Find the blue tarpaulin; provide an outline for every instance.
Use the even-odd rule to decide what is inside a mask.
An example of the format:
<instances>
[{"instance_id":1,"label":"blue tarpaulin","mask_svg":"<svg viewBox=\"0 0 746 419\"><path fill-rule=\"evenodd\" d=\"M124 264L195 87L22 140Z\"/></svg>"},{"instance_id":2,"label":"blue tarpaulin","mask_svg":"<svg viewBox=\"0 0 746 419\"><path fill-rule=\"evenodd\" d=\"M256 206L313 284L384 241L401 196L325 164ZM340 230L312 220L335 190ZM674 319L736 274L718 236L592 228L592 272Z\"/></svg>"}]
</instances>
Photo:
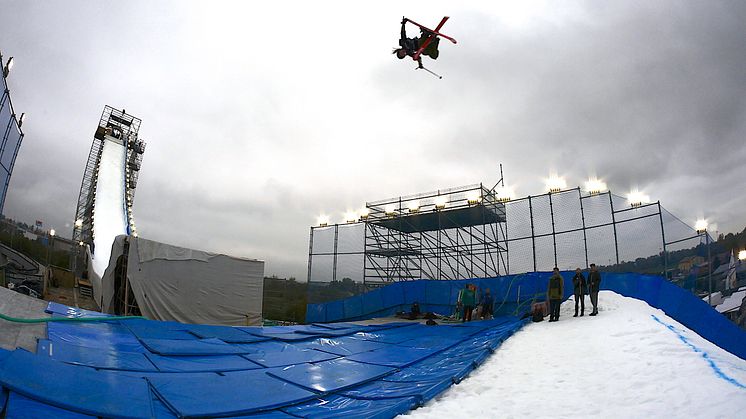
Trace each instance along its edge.
<instances>
[{"instance_id":1,"label":"blue tarpaulin","mask_svg":"<svg viewBox=\"0 0 746 419\"><path fill-rule=\"evenodd\" d=\"M60 415L96 415L106 417L295 417L299 416L392 417L427 401L470 372L508 332L519 329L524 322L512 317L493 321L433 326L410 322L398 322L364 326L347 323L317 324L287 327L237 328L185 325L176 323L133 320L98 323L51 323L49 339L40 340L36 355L19 350L12 352L0 351L0 382L4 389L27 397L22 404L44 416L59 409Z\"/></svg>"}]
</instances>

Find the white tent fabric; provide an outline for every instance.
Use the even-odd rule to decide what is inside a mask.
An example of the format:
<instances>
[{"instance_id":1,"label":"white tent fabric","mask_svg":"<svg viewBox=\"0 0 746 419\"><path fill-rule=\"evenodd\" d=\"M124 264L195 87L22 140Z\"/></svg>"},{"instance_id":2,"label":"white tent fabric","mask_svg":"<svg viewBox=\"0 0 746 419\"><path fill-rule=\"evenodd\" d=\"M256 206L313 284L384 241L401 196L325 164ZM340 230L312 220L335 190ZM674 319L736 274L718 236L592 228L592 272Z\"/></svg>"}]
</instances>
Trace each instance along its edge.
<instances>
[{"instance_id":1,"label":"white tent fabric","mask_svg":"<svg viewBox=\"0 0 746 419\"><path fill-rule=\"evenodd\" d=\"M136 299L143 315L151 319L175 321L184 323L226 325L261 325L263 290L264 261L247 259L183 248L140 238L129 237L129 246L127 272L130 288ZM111 309L114 290L114 274L117 256L123 253L126 236L118 236L113 244L111 261L102 280L101 300L102 311L107 312Z\"/></svg>"}]
</instances>

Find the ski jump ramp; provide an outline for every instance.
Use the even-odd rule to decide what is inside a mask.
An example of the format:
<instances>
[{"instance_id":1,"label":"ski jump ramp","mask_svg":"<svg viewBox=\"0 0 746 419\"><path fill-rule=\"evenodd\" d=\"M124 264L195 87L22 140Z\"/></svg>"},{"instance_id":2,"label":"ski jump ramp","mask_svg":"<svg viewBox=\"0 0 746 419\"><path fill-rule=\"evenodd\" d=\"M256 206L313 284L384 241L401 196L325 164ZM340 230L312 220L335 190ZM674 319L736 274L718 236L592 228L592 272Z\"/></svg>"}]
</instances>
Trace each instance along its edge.
<instances>
[{"instance_id":1,"label":"ski jump ramp","mask_svg":"<svg viewBox=\"0 0 746 419\"><path fill-rule=\"evenodd\" d=\"M131 227L128 219L126 178L127 174L127 148L122 140L106 134L104 138L98 170L98 177L95 189L95 208L93 212L93 244L90 256L89 271L100 282L109 263L113 242L118 235L131 235ZM101 290L101 286L93 288ZM100 301L100 296L96 301Z\"/></svg>"}]
</instances>

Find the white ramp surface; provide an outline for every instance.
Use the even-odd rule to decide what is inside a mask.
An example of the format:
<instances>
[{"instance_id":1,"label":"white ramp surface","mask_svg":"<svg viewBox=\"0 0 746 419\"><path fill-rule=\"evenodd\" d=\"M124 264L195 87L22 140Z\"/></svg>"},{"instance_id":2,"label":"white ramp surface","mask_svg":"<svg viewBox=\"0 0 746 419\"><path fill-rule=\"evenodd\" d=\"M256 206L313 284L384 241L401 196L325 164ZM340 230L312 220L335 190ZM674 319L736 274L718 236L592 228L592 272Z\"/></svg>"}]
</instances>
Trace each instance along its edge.
<instances>
[{"instance_id":1,"label":"white ramp surface","mask_svg":"<svg viewBox=\"0 0 746 419\"><path fill-rule=\"evenodd\" d=\"M98 278L102 277L109 262L113 241L119 235L128 234L128 230L125 193L126 189L125 179L126 149L118 140L110 136L106 136L103 145L99 168L95 193L95 203L93 219L94 248L92 258L93 271Z\"/></svg>"},{"instance_id":2,"label":"white ramp surface","mask_svg":"<svg viewBox=\"0 0 746 419\"><path fill-rule=\"evenodd\" d=\"M555 323L542 322L529 324L509 339L479 368L469 377L426 405L411 412L408 416L427 418L529 417L533 418L594 417L628 418L634 417L681 418L742 418L746 409L746 362L709 342L643 301L625 297L609 291L601 291L599 305L600 315L588 317L590 302L586 297L586 316L574 318L574 301L570 300L562 304L560 321Z\"/></svg>"}]
</instances>

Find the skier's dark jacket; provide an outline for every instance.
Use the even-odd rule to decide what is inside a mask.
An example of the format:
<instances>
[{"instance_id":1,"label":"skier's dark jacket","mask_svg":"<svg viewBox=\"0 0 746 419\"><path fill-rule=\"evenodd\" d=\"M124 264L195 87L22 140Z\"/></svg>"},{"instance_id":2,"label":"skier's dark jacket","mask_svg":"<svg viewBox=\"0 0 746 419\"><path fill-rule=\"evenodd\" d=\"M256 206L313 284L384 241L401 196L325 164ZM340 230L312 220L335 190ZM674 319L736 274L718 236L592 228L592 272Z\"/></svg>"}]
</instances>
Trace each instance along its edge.
<instances>
[{"instance_id":1,"label":"skier's dark jacket","mask_svg":"<svg viewBox=\"0 0 746 419\"><path fill-rule=\"evenodd\" d=\"M572 279L574 288L574 295L582 295L586 294L587 290L586 283L586 279L582 273L576 273Z\"/></svg>"},{"instance_id":2,"label":"skier's dark jacket","mask_svg":"<svg viewBox=\"0 0 746 419\"><path fill-rule=\"evenodd\" d=\"M599 290L601 279L600 272L596 271L590 271L589 274L588 281L589 289L591 293L597 293Z\"/></svg>"}]
</instances>

